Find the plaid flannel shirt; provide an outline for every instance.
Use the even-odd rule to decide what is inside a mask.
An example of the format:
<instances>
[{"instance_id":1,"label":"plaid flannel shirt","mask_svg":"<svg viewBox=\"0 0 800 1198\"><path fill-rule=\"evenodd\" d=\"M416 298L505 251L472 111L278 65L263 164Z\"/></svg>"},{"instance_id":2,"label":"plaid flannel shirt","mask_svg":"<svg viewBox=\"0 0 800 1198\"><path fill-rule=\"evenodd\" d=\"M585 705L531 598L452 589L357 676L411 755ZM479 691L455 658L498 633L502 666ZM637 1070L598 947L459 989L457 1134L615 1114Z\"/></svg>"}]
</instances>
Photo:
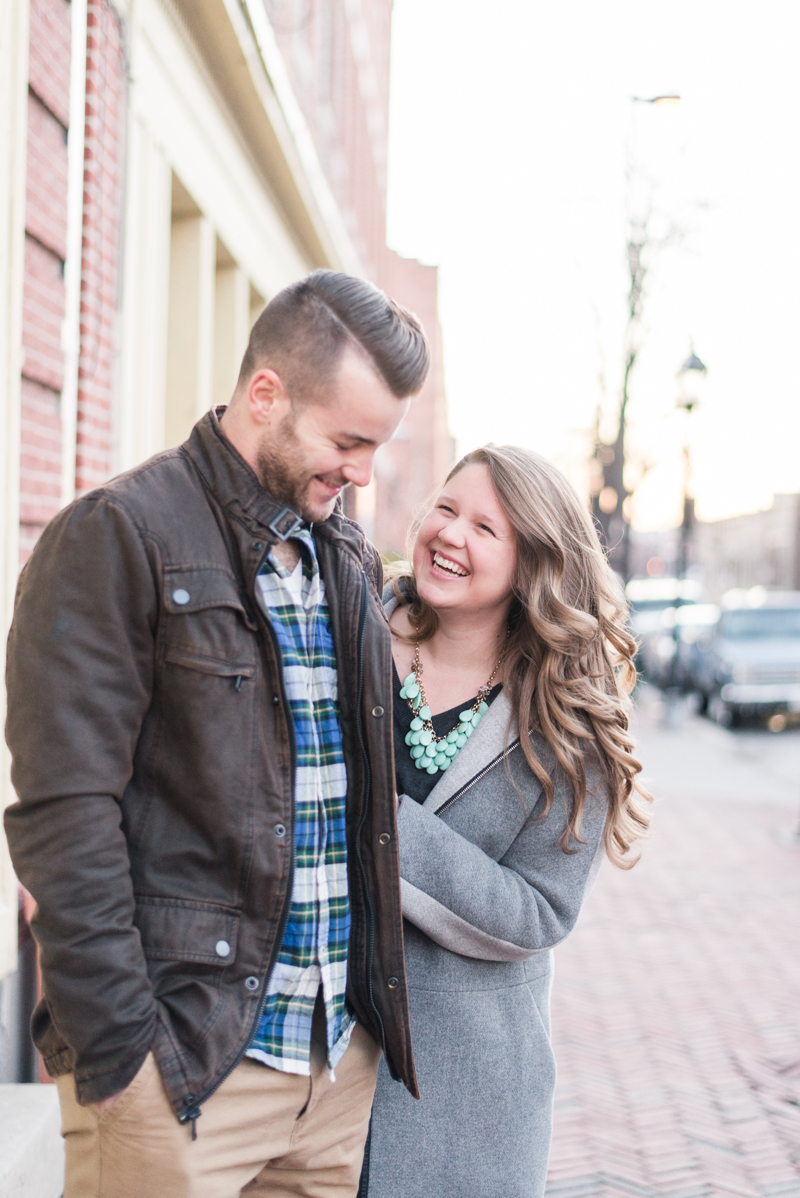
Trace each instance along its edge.
<instances>
[{"instance_id":1,"label":"plaid flannel shirt","mask_svg":"<svg viewBox=\"0 0 800 1198\"><path fill-rule=\"evenodd\" d=\"M264 1012L247 1055L276 1069L297 1074L309 1074L312 1017L317 993L322 988L327 1020L327 1059L331 1073L347 1047L355 1020L345 1001L350 913L347 877L345 808L346 774L337 708L337 676L335 652L324 588L310 531L303 527L293 535L301 544L301 559L291 574L269 556L258 575L258 597L268 613L281 649L284 684L293 721L296 747L294 879L287 925L269 984Z\"/></svg>"}]
</instances>

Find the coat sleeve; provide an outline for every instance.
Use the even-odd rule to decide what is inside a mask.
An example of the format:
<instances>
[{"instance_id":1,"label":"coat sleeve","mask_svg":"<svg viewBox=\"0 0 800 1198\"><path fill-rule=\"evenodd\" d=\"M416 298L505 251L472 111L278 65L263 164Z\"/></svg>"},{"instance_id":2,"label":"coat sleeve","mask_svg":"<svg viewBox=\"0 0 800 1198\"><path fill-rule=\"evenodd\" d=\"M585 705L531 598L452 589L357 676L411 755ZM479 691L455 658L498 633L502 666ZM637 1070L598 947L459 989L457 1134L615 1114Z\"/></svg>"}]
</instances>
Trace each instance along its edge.
<instances>
[{"instance_id":1,"label":"coat sleeve","mask_svg":"<svg viewBox=\"0 0 800 1198\"><path fill-rule=\"evenodd\" d=\"M81 1103L98 1101L123 1089L135 1076L155 1035L157 1011L138 932L133 925L134 897L120 799L131 776L138 737L152 694L157 592L148 550L132 520L116 503L95 497L78 501L58 515L45 530L20 580L7 657L8 704L7 737L12 756L12 779L19 800L6 810L5 821L15 871L38 904L32 927L40 949L44 999L55 1027L69 1047Z\"/></svg>"},{"instance_id":2,"label":"coat sleeve","mask_svg":"<svg viewBox=\"0 0 800 1198\"><path fill-rule=\"evenodd\" d=\"M461 955L493 961L519 961L554 947L570 933L596 876L603 854L603 832L607 807L605 790L599 776L590 776L580 844L573 844L574 852L564 853L558 841L566 824L571 788L558 785L549 816L540 819L544 800L538 802L509 847L498 861L427 808L405 797L398 812L403 916L443 947Z\"/></svg>"}]
</instances>

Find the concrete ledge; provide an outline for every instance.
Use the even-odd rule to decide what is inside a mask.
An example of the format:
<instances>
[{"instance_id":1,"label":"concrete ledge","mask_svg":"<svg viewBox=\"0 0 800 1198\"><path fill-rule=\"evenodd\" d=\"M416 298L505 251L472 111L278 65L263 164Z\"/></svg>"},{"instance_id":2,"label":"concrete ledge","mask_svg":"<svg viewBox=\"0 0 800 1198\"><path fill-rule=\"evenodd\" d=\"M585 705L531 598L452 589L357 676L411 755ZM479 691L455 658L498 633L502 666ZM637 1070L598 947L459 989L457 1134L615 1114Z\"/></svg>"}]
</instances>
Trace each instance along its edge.
<instances>
[{"instance_id":1,"label":"concrete ledge","mask_svg":"<svg viewBox=\"0 0 800 1198\"><path fill-rule=\"evenodd\" d=\"M60 1198L63 1192L64 1158L63 1141L60 1134L60 1115L57 1091L55 1085L39 1084L0 1084L0 1198Z\"/></svg>"}]
</instances>

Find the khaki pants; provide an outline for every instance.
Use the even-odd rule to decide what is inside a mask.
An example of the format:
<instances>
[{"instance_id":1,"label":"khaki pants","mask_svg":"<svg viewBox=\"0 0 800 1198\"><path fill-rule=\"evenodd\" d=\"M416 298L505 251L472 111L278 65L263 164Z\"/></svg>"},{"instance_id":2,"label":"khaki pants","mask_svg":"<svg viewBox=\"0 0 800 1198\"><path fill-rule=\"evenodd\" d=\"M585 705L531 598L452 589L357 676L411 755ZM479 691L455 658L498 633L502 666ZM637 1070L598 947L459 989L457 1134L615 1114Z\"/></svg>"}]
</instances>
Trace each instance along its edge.
<instances>
[{"instance_id":1,"label":"khaki pants","mask_svg":"<svg viewBox=\"0 0 800 1198\"><path fill-rule=\"evenodd\" d=\"M154 1057L150 1053L138 1075L111 1108L102 1114L77 1102L72 1074L57 1079L62 1112L62 1131L66 1144L66 1180L64 1198L236 1198L240 1195L321 1198L352 1198L356 1195L380 1054L375 1042L358 1024L331 1083L320 1046L313 1046L310 1078L277 1071L246 1058L203 1105L195 1142L191 1138L191 1126L179 1124L165 1094Z\"/></svg>"}]
</instances>

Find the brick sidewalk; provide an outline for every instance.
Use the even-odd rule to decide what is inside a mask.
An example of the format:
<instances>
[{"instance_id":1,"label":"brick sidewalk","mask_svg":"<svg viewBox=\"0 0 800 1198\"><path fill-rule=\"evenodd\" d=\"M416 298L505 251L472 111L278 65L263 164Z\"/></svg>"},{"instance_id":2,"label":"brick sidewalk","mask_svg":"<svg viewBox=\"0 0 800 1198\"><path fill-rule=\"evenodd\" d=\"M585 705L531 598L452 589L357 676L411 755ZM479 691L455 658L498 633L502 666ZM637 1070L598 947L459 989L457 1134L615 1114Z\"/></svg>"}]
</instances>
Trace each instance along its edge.
<instances>
[{"instance_id":1,"label":"brick sidewalk","mask_svg":"<svg viewBox=\"0 0 800 1198\"><path fill-rule=\"evenodd\" d=\"M794 813L784 805L673 793L662 785L653 838L636 868L626 875L605 864L573 937L557 951L553 1007L554 1042L559 1072L548 1198L611 1198L616 1195L678 1198L800 1196L800 850L785 841Z\"/></svg>"}]
</instances>

